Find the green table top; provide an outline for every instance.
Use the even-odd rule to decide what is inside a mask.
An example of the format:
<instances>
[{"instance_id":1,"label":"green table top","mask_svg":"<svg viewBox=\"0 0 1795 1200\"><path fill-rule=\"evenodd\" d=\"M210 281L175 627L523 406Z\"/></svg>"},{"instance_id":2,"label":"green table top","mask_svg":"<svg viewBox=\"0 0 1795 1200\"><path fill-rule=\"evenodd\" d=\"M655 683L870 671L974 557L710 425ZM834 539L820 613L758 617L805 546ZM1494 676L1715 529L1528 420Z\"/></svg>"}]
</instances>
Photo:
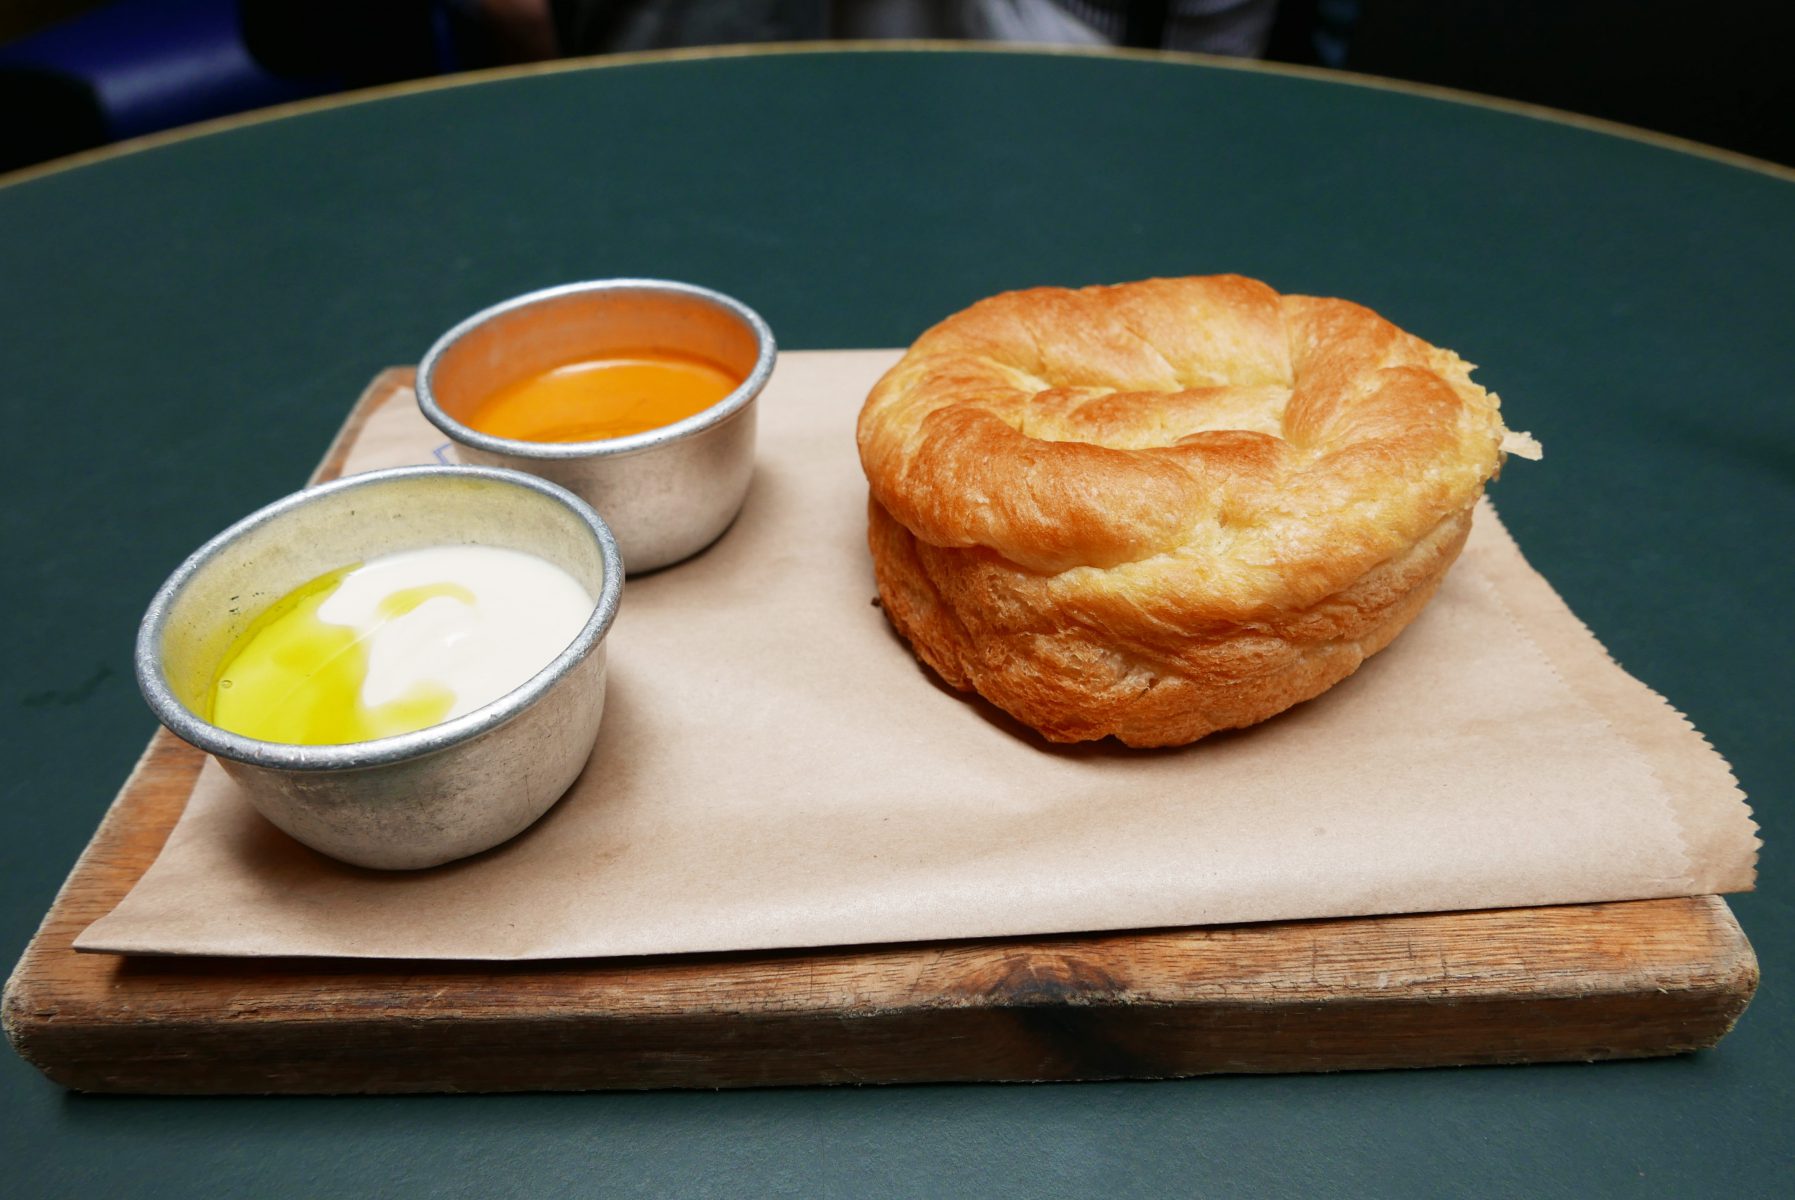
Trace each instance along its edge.
<instances>
[{"instance_id":1,"label":"green table top","mask_svg":"<svg viewBox=\"0 0 1795 1200\"><path fill-rule=\"evenodd\" d=\"M1792 176L1551 120L1350 82L1158 58L895 50L763 54L629 63L417 91L217 132L0 187L0 381L9 427L3 522L9 730L0 811L0 953L16 958L154 725L129 676L130 643L147 597L181 556L236 517L300 484L361 385L381 366L415 360L438 331L485 303L553 281L646 274L704 282L757 306L789 349L898 345L975 297L1014 287L1236 270L1292 291L1349 296L1468 358L1549 456L1509 471L1495 493L1527 554L1626 666L1681 707L1733 763L1766 832L1760 892L1733 902L1765 971L1759 998L1716 1052L1642 1063L1047 1086L962 1086L577 1096L190 1100L67 1096L10 1053L0 1058L0 1158L19 1195L274 1193L539 1194L543 1192L1068 1195L1297 1188L1315 1195L1766 1195L1787 1180L1795 1121L1795 887L1786 868L1794 771L1785 694L1795 656L1795 398L1795 187Z\"/></svg>"}]
</instances>

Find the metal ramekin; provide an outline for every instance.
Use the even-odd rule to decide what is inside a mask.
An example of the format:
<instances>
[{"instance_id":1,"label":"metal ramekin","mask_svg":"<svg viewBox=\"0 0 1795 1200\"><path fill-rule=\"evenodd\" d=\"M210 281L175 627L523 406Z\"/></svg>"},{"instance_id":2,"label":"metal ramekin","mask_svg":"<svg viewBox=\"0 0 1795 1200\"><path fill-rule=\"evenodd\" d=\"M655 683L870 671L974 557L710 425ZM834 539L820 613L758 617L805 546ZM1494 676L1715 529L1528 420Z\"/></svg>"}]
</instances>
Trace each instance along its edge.
<instances>
[{"instance_id":1,"label":"metal ramekin","mask_svg":"<svg viewBox=\"0 0 1795 1200\"><path fill-rule=\"evenodd\" d=\"M772 372L777 348L768 326L753 310L726 295L692 284L648 279L612 279L569 284L525 294L485 309L448 330L427 352L417 374L417 396L422 413L451 439L462 461L525 470L561 484L593 505L613 529L630 574L672 564L699 552L720 536L741 509L754 463L754 404ZM577 443L545 443L492 436L464 425L462 418L497 389L558 366L611 353L665 349L704 357L738 374L744 380L731 394L702 412L670 425L626 437Z\"/></svg>"},{"instance_id":2,"label":"metal ramekin","mask_svg":"<svg viewBox=\"0 0 1795 1200\"><path fill-rule=\"evenodd\" d=\"M518 472L474 467L412 467L364 473L290 495L233 524L187 558L154 596L140 628L134 659L139 685L154 714L179 737L215 756L263 815L294 838L332 857L370 868L423 868L473 854L512 838L541 816L577 777L591 753L604 706L604 641L621 599L623 568L614 539L603 521L584 503L558 486ZM357 743L309 746L262 741L223 730L202 718L216 673L234 640L270 604L323 573L388 552L469 542L531 552L567 570L597 601L573 643L523 685L473 712L415 732Z\"/></svg>"}]
</instances>

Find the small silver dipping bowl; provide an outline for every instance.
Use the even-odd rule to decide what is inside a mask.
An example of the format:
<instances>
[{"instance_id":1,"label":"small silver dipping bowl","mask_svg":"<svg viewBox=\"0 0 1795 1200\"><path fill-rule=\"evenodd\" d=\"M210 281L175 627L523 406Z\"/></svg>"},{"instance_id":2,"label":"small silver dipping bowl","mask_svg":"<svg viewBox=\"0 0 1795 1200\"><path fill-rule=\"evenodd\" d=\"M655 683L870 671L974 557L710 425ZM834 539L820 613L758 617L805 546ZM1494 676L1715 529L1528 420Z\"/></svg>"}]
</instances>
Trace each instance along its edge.
<instances>
[{"instance_id":1,"label":"small silver dipping bowl","mask_svg":"<svg viewBox=\"0 0 1795 1200\"><path fill-rule=\"evenodd\" d=\"M454 443L461 461L524 470L561 484L597 508L615 533L628 573L636 574L678 562L703 550L723 533L743 505L753 469L756 400L769 378L776 358L775 340L767 324L751 309L726 295L692 284L648 279L614 279L567 284L522 295L481 311L450 329L426 352L417 375L417 398L423 414ZM641 350L677 352L708 359L742 379L740 386L716 404L684 420L630 436L588 442L538 442L492 436L463 423L480 402L501 388L572 362Z\"/></svg>"},{"instance_id":2,"label":"small silver dipping bowl","mask_svg":"<svg viewBox=\"0 0 1795 1200\"><path fill-rule=\"evenodd\" d=\"M513 471L452 466L397 468L352 476L288 496L239 521L191 554L156 593L140 627L134 662L140 688L159 720L182 739L215 756L263 816L299 841L329 856L361 866L405 869L429 867L482 851L514 837L543 814L572 785L591 753L602 713L605 687L604 639L621 599L623 569L614 539L603 521L583 502L551 483ZM233 733L203 720L217 672L237 637L265 609L300 585L347 564L402 550L471 543L528 551L566 569L597 601L573 643L523 685L480 709L410 734L329 746L265 742Z\"/></svg>"}]
</instances>

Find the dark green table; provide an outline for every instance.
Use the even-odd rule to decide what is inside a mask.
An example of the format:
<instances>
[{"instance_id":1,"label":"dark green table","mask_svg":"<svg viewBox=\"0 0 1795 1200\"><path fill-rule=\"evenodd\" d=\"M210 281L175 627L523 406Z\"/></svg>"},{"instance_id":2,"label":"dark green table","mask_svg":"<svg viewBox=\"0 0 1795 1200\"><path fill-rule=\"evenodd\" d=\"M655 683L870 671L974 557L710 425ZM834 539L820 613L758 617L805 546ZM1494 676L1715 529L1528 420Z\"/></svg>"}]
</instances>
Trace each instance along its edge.
<instances>
[{"instance_id":1,"label":"dark green table","mask_svg":"<svg viewBox=\"0 0 1795 1200\"><path fill-rule=\"evenodd\" d=\"M1789 787L1795 780L1786 697L1795 650L1795 189L1790 175L1523 115L1349 83L1151 58L895 51L772 54L628 64L421 91L218 132L0 187L0 389L7 415L4 532L8 738L0 813L0 956L15 959L153 726L129 678L129 645L145 600L180 556L235 517L299 484L362 383L383 365L414 360L439 330L488 301L554 281L639 273L702 281L755 304L792 349L896 345L975 297L1015 286L1238 270L1286 290L1350 296L1469 358L1550 455L1501 481L1501 510L1527 551L1625 665L1685 710L1735 765L1767 835L1761 891L1734 904L1764 966L1760 997L1717 1052L1654 1062L1133 1084L487 1098L174 1100L66 1096L9 1053L0 1064L0 1158L11 1195L741 1193L983 1195L1212 1192L1544 1196L1773 1194L1788 1183L1795 1112Z\"/></svg>"}]
</instances>

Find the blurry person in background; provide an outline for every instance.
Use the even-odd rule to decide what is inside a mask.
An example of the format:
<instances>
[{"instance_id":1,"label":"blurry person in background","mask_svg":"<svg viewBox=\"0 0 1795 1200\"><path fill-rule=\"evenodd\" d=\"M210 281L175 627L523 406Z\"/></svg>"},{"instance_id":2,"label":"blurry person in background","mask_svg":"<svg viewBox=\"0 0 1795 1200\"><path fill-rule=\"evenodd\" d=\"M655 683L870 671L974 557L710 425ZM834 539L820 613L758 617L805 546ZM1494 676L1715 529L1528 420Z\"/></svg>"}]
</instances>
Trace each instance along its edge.
<instances>
[{"instance_id":1,"label":"blurry person in background","mask_svg":"<svg viewBox=\"0 0 1795 1200\"><path fill-rule=\"evenodd\" d=\"M361 84L451 70L594 54L678 47L826 40L936 39L1172 49L1251 57L1265 54L1281 0L380 0L239 0L247 41L262 60L282 64L289 73L333 71ZM1292 11L1327 7L1355 11L1360 0L1285 0Z\"/></svg>"},{"instance_id":2,"label":"blurry person in background","mask_svg":"<svg viewBox=\"0 0 1795 1200\"><path fill-rule=\"evenodd\" d=\"M1279 51L1290 29L1318 30L1327 11L1356 16L1362 0L31 0L36 7L1 27L0 102L0 172L172 127L298 99L404 80L559 57L676 47L850 39L931 39L1173 49L1256 57L1266 54L1339 66L1324 53Z\"/></svg>"},{"instance_id":3,"label":"blurry person in background","mask_svg":"<svg viewBox=\"0 0 1795 1200\"><path fill-rule=\"evenodd\" d=\"M1795 34L1795 4L1726 0L1704 7L1698 30L1672 0L1008 0L0 0L0 172L126 138L297 99L414 78L570 56L664 48L839 39L942 39L1199 51L1332 68L1453 87L1603 117L1795 164L1795 75L1785 62Z\"/></svg>"},{"instance_id":4,"label":"blurry person in background","mask_svg":"<svg viewBox=\"0 0 1795 1200\"><path fill-rule=\"evenodd\" d=\"M482 0L492 15L506 21L550 22L561 54L584 54L674 46L828 39L936 38L1045 44L1110 45L1201 51L1241 56L1262 55L1270 36L1278 0Z\"/></svg>"}]
</instances>

